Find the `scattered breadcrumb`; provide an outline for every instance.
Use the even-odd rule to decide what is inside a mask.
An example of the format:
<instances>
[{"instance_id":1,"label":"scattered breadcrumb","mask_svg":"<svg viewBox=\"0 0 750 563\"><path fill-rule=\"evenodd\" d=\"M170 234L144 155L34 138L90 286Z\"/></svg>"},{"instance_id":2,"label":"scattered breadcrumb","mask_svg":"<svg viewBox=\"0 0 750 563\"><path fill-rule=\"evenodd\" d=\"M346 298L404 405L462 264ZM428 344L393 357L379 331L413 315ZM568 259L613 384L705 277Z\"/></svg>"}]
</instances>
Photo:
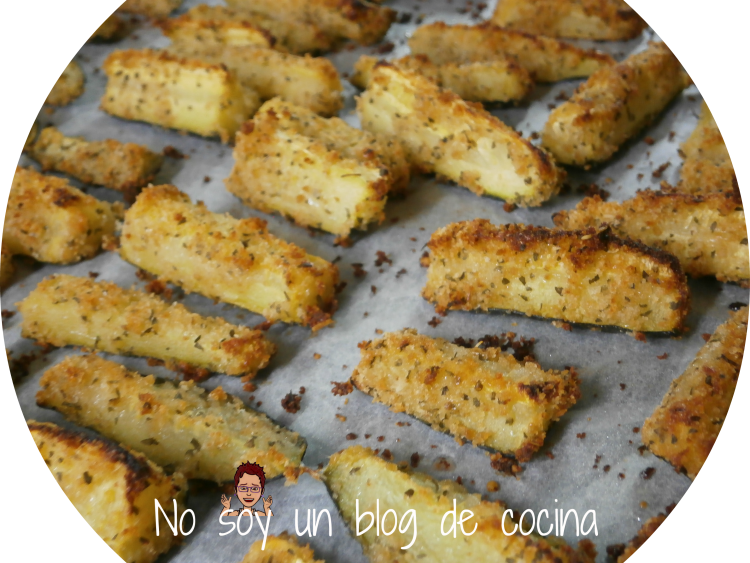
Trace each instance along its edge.
<instances>
[{"instance_id":1,"label":"scattered breadcrumb","mask_svg":"<svg viewBox=\"0 0 750 563\"><path fill-rule=\"evenodd\" d=\"M301 406L301 396L290 392L282 399L281 404L285 411L292 414L296 413L300 410Z\"/></svg>"}]
</instances>

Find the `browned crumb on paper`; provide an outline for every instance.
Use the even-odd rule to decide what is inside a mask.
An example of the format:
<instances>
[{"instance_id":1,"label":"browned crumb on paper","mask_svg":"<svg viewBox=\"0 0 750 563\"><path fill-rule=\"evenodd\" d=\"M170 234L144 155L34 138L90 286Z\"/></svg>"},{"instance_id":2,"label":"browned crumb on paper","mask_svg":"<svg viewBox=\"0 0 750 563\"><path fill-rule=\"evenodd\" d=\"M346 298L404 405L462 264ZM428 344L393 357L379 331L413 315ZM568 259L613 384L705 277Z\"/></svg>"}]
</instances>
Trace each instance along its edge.
<instances>
[{"instance_id":1,"label":"browned crumb on paper","mask_svg":"<svg viewBox=\"0 0 750 563\"><path fill-rule=\"evenodd\" d=\"M353 390L353 386L350 381L342 382L336 382L332 381L333 388L331 392L335 396L344 396L350 394Z\"/></svg>"},{"instance_id":2,"label":"browned crumb on paper","mask_svg":"<svg viewBox=\"0 0 750 563\"><path fill-rule=\"evenodd\" d=\"M300 410L301 406L301 396L290 392L282 399L281 404L285 411L292 414L296 413Z\"/></svg>"}]
</instances>

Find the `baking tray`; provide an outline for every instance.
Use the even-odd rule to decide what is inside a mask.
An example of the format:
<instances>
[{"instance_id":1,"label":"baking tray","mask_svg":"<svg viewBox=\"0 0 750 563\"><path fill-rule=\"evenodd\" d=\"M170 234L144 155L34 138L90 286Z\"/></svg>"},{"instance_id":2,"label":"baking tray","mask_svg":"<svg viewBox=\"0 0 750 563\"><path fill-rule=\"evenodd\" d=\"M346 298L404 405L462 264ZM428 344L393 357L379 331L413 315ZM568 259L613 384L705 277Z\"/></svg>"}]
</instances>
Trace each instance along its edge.
<instances>
[{"instance_id":1,"label":"baking tray","mask_svg":"<svg viewBox=\"0 0 750 563\"><path fill-rule=\"evenodd\" d=\"M677 149L696 125L701 99L696 87L687 88L660 118L602 168L569 172L570 191L537 208L505 212L502 201L477 197L468 190L427 177L414 177L407 198L388 202L384 224L357 235L351 248L335 247L331 235L309 232L278 217L265 215L245 207L222 186L233 165L231 148L214 141L110 117L97 108L106 83L99 66L112 49L167 46L168 42L156 28L142 27L116 45L85 44L76 57L87 75L86 93L68 107L38 114L40 126L54 124L66 134L142 143L157 151L171 144L190 158L167 161L154 183L172 183L216 212L227 212L236 217L258 216L266 219L272 233L326 259L337 259L345 286L334 326L313 335L308 329L278 324L266 333L280 348L269 367L258 375L252 402L238 378L216 375L201 384L210 389L220 385L308 440L304 464L315 468L336 451L356 443L391 451L395 461L408 461L416 451L421 457L418 469L440 479L461 479L468 489L521 511L559 508L597 511L598 537L588 536L597 545L600 560L606 560L606 545L628 541L645 521L681 498L691 482L665 462L637 449L641 444L638 429L662 399L672 380L686 368L704 342L701 334L710 333L727 318L729 303L748 300L748 290L710 280L690 280L693 308L688 320L689 332L680 338L650 336L644 344L630 334L575 328L570 332L553 327L549 321L515 315L451 312L433 327L434 308L419 295L426 279L418 260L432 232L451 222L485 217L495 223L521 223L552 226L552 213L571 208L584 197L576 188L595 182L617 201L631 197L639 188L657 188L661 180L676 182L681 164ZM449 340L510 331L535 340L535 355L545 370L574 366L580 375L582 399L550 429L545 444L517 478L496 474L485 451L459 442L404 414L395 414L357 390L345 397L333 396L331 381L346 381L360 358L357 343L377 337L376 331L397 331L406 327ZM332 563L363 563L367 560L337 512L323 484L306 475L291 487L280 478L268 483L267 492L275 498L270 533L295 532L295 509L304 520L308 509L329 509L333 517L333 533L308 538L318 557ZM239 561L260 532L221 536L219 490L195 486L186 505L196 513L197 527L182 545L159 559L176 563ZM11 286L2 295L2 308L12 310L42 278L56 272L84 276L93 271L123 286L142 286L135 269L113 253L107 253L73 266L47 266L22 262ZM441 20L450 23L477 23L463 2L394 0L388 6L413 15L409 23L393 25L385 41L395 44L387 59L408 53L404 40L418 24ZM537 87L529 104L491 109L493 113L526 136L541 131L552 105L559 105L562 93L571 94L580 81L573 80ZM75 351L69 348L50 351L30 364L28 375L16 382L17 395L25 417L70 426L58 413L37 407L34 398L42 371ZM185 296L183 303L192 310L251 327L264 321L260 316L195 295ZM14 358L40 350L32 342L21 338L19 315L4 320L4 339ZM603 49L620 59L644 47L656 35L649 29L640 38L627 42L578 44ZM350 73L357 57L376 48L345 49L329 56L342 73ZM169 377L177 376L164 368L149 367L143 359L114 356L114 360L138 371ZM356 90L346 83L346 105L340 116L355 126L359 123L353 111ZM285 413L280 399L305 387L298 413ZM121 199L115 191L86 187L88 193L110 202ZM377 250L385 252L393 263L375 266ZM362 263L368 275L355 279L353 263ZM489 494L485 486L491 480L499 482L501 490ZM485 19L493 12L495 1L476 14ZM564 538L573 544L580 539L569 526ZM667 162L671 164L658 179L651 174ZM649 466L657 469L648 481L640 475ZM182 11L199 2L187 0ZM22 156L21 165L33 164Z\"/></svg>"}]
</instances>

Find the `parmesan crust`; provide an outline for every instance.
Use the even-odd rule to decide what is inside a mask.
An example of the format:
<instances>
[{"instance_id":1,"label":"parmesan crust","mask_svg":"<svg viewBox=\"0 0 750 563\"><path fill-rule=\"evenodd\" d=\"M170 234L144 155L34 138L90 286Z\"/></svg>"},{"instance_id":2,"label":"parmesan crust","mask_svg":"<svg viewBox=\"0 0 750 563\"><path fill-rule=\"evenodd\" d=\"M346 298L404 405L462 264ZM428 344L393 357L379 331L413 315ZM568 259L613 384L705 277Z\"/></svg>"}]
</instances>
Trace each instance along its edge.
<instances>
[{"instance_id":1,"label":"parmesan crust","mask_svg":"<svg viewBox=\"0 0 750 563\"><path fill-rule=\"evenodd\" d=\"M427 282L421 294L435 305L437 311L502 309L575 323L617 327L640 332L670 332L682 330L689 308L689 291L686 279L677 260L667 253L615 236L608 230L563 231L516 224L495 226L483 218L472 221L451 224L435 232L428 244L430 251Z\"/></svg>"},{"instance_id":2,"label":"parmesan crust","mask_svg":"<svg viewBox=\"0 0 750 563\"><path fill-rule=\"evenodd\" d=\"M717 193L698 196L681 193L668 193L647 190L638 192L635 197L622 203L602 201L599 196L585 198L573 211L562 211L554 216L556 226L570 230L584 229L588 227L600 228L607 224L620 236L638 240L647 245L665 250L678 258L685 273L693 277L712 276L723 282L736 282L745 287L750 287L750 260L748 254L748 237L743 207L739 196L732 193Z\"/></svg>"},{"instance_id":3,"label":"parmesan crust","mask_svg":"<svg viewBox=\"0 0 750 563\"><path fill-rule=\"evenodd\" d=\"M53 171L65 173L84 183L98 185L123 192L132 200L139 189L153 181L163 162L163 156L152 152L146 147L132 143L123 143L116 140L88 141L81 137L67 137L54 126L44 128L35 143L30 147L28 154L41 164L43 171Z\"/></svg>"},{"instance_id":4,"label":"parmesan crust","mask_svg":"<svg viewBox=\"0 0 750 563\"><path fill-rule=\"evenodd\" d=\"M109 282L100 282L68 275L54 275L43 280L17 307L22 316L22 336L55 346L81 346L110 353L151 357L179 365L185 364L225 374L254 376L258 370L267 365L276 348L260 331L234 325L218 317L205 317L191 312L179 303L168 303L157 296L133 289L127 290Z\"/></svg>"},{"instance_id":5,"label":"parmesan crust","mask_svg":"<svg viewBox=\"0 0 750 563\"><path fill-rule=\"evenodd\" d=\"M534 146L509 127L477 105L466 102L453 93L440 88L430 80L418 74L381 62L374 70L370 85L358 100L357 109L363 129L379 134L395 136L401 141L413 166L425 172L433 172L452 180L479 195L491 195L522 206L538 206L558 192L565 174L557 168L546 152Z\"/></svg>"},{"instance_id":6,"label":"parmesan crust","mask_svg":"<svg viewBox=\"0 0 750 563\"><path fill-rule=\"evenodd\" d=\"M284 13L274 13L266 15L240 6L234 9L223 6L210 6L201 4L190 9L180 18L218 22L231 22L231 25L250 25L263 30L273 38L274 42L272 46L277 49L297 54L312 53L320 53L329 51L338 45L338 39L326 33L313 23L288 19L284 19Z\"/></svg>"},{"instance_id":7,"label":"parmesan crust","mask_svg":"<svg viewBox=\"0 0 750 563\"><path fill-rule=\"evenodd\" d=\"M574 78L587 77L597 70L614 65L615 61L610 55L591 49L583 49L569 43L548 37L531 35L523 32L502 28L487 22L477 25L447 25L442 21L418 27L409 40L409 45L412 53L425 55L438 65L462 63L486 63L493 61L514 60L536 80L543 82L553 82Z\"/></svg>"},{"instance_id":8,"label":"parmesan crust","mask_svg":"<svg viewBox=\"0 0 750 563\"><path fill-rule=\"evenodd\" d=\"M183 476L177 473L167 477L162 469L141 454L104 439L64 429L54 424L28 420L28 427L39 451L52 474L70 501L96 533L127 563L151 563L182 539L172 534L163 514L159 514L160 534L156 536L155 501L159 502L170 521L175 519L173 499L177 501L178 515L185 511L184 498L187 485Z\"/></svg>"},{"instance_id":9,"label":"parmesan crust","mask_svg":"<svg viewBox=\"0 0 750 563\"><path fill-rule=\"evenodd\" d=\"M702 194L724 191L734 191L737 184L735 172L726 145L715 121L705 101L702 106L700 119L695 129L689 138L681 147L681 154L684 159L678 189L687 193Z\"/></svg>"},{"instance_id":10,"label":"parmesan crust","mask_svg":"<svg viewBox=\"0 0 750 563\"><path fill-rule=\"evenodd\" d=\"M230 7L241 10L251 10L277 19L281 14L286 19L302 21L312 24L331 36L347 38L365 45L377 43L384 37L396 15L395 10L362 0L228 0L227 3Z\"/></svg>"},{"instance_id":11,"label":"parmesan crust","mask_svg":"<svg viewBox=\"0 0 750 563\"><path fill-rule=\"evenodd\" d=\"M656 455L665 459L679 471L694 479L708 456L721 429L734 393L743 357L748 323L748 307L743 307L731 314L728 321L720 325L683 374L673 381L661 404L645 422L641 431L643 443Z\"/></svg>"},{"instance_id":12,"label":"parmesan crust","mask_svg":"<svg viewBox=\"0 0 750 563\"><path fill-rule=\"evenodd\" d=\"M176 56L199 60L209 64L224 65L236 75L244 88L256 91L262 100L267 100L278 96L291 103L308 108L317 113L327 116L336 115L343 106L342 92L343 88L338 72L330 60L322 57L300 56L260 47L247 45L219 44L203 41L197 36L176 36L168 51Z\"/></svg>"},{"instance_id":13,"label":"parmesan crust","mask_svg":"<svg viewBox=\"0 0 750 563\"><path fill-rule=\"evenodd\" d=\"M654 120L675 97L692 82L676 58L664 43L652 43L646 50L631 56L621 63L598 71L579 87L571 98L552 111L542 133L542 143L553 155L558 162L579 166L606 161L616 153L622 145Z\"/></svg>"},{"instance_id":14,"label":"parmesan crust","mask_svg":"<svg viewBox=\"0 0 750 563\"><path fill-rule=\"evenodd\" d=\"M491 20L497 25L552 37L559 37L615 41L632 39L640 35L647 26L637 13L622 0L499 0Z\"/></svg>"},{"instance_id":15,"label":"parmesan crust","mask_svg":"<svg viewBox=\"0 0 750 563\"><path fill-rule=\"evenodd\" d=\"M63 179L38 173L34 169L17 167L11 188L3 231L3 245L8 253L30 256L42 262L69 264L93 257L100 251L103 239L114 234L116 218L121 212L120 205L100 201L82 192Z\"/></svg>"},{"instance_id":16,"label":"parmesan crust","mask_svg":"<svg viewBox=\"0 0 750 563\"><path fill-rule=\"evenodd\" d=\"M296 536L284 532L278 536L268 536L265 546L263 540L256 541L240 563L325 563L324 561L316 559L312 550L308 544L304 545L300 545Z\"/></svg>"},{"instance_id":17,"label":"parmesan crust","mask_svg":"<svg viewBox=\"0 0 750 563\"><path fill-rule=\"evenodd\" d=\"M85 76L81 67L76 61L71 61L56 82L46 99L45 103L54 106L62 107L67 106L83 94L85 87Z\"/></svg>"},{"instance_id":18,"label":"parmesan crust","mask_svg":"<svg viewBox=\"0 0 750 563\"><path fill-rule=\"evenodd\" d=\"M249 460L260 463L269 479L282 474L285 468L299 466L306 447L304 440L298 434L278 426L264 415L249 408L238 398L225 393L220 386L209 393L191 381L176 382L139 374L95 355L68 357L45 372L40 381L37 402L41 407L54 408L74 423L89 427L112 439L141 452L160 465L183 474L187 479L200 478L222 483L232 481L238 465Z\"/></svg>"},{"instance_id":19,"label":"parmesan crust","mask_svg":"<svg viewBox=\"0 0 750 563\"><path fill-rule=\"evenodd\" d=\"M119 11L127 13L142 15L150 18L159 19L167 17L172 12L181 6L183 0L127 0L120 6Z\"/></svg>"},{"instance_id":20,"label":"parmesan crust","mask_svg":"<svg viewBox=\"0 0 750 563\"><path fill-rule=\"evenodd\" d=\"M533 453L542 446L549 425L560 418L580 398L579 382L574 370L546 372L534 361L520 361L496 348L465 348L441 339L419 335L415 330L408 329L388 334L376 340L360 344L362 358L351 379L358 389L373 396L376 401L386 404L395 412L405 412L429 424L437 431L448 431L460 442L467 440L478 446L484 446L512 456L519 462L528 461Z\"/></svg>"},{"instance_id":21,"label":"parmesan crust","mask_svg":"<svg viewBox=\"0 0 750 563\"><path fill-rule=\"evenodd\" d=\"M102 67L108 78L106 90L101 102L101 108L109 114L125 119L148 122L159 126L181 130L209 137L219 136L223 142L229 142L241 124L251 116L260 105L260 100L254 91L242 87L236 77L225 66L177 57L167 53L147 49L143 50L116 50L108 56Z\"/></svg>"},{"instance_id":22,"label":"parmesan crust","mask_svg":"<svg viewBox=\"0 0 750 563\"><path fill-rule=\"evenodd\" d=\"M336 308L335 289L339 279L338 267L268 233L265 221L255 218L237 220L228 215L212 213L201 203L195 204L174 186L165 185L145 188L126 214L121 236L120 254L125 260L191 292L197 292L215 300L233 304L263 315L270 322L281 321L311 326L316 330L332 323L331 317Z\"/></svg>"},{"instance_id":23,"label":"parmesan crust","mask_svg":"<svg viewBox=\"0 0 750 563\"><path fill-rule=\"evenodd\" d=\"M378 500L381 518L386 507L395 510L400 517L413 508L419 527L414 543L408 550L401 549L412 541L413 527L407 528L405 532L396 531L391 535L377 534L374 526L358 537L365 554L372 563L402 563L464 561L483 563L507 561L550 563L594 562L595 550L581 548L574 550L563 541L551 536L546 540L534 534L525 537L519 534L506 535L502 529L505 506L499 502L483 501L478 494L472 494L452 480L438 481L423 473L410 473L376 456L371 449L355 446L332 455L323 475L332 497L351 530L356 530L356 500L360 516L365 512L375 513ZM474 514L465 524L467 533L475 528L474 534L463 540L438 533L444 513L454 510L454 498L457 515L468 509ZM514 522L509 517L504 520L508 532L513 530ZM360 524L360 530L366 526L369 520L366 516Z\"/></svg>"},{"instance_id":24,"label":"parmesan crust","mask_svg":"<svg viewBox=\"0 0 750 563\"><path fill-rule=\"evenodd\" d=\"M318 228L337 235L343 243L353 229L366 229L370 223L382 223L388 193L405 190L409 180L409 169L399 141L380 139L370 133L353 128L339 118L324 119L303 108L275 99L266 103L238 135L234 152L235 166L225 182L228 190L243 200L247 205L268 213L277 212L289 217L300 225Z\"/></svg>"},{"instance_id":25,"label":"parmesan crust","mask_svg":"<svg viewBox=\"0 0 750 563\"><path fill-rule=\"evenodd\" d=\"M193 10L205 8L209 9L222 7L214 7L203 5L199 5L179 17L161 20L158 24L164 34L174 42L199 42L213 47L228 46L251 46L265 48L273 48L276 42L275 38L266 30L246 20L224 18L210 19L205 11L196 12Z\"/></svg>"},{"instance_id":26,"label":"parmesan crust","mask_svg":"<svg viewBox=\"0 0 750 563\"><path fill-rule=\"evenodd\" d=\"M512 59L507 57L496 57L495 60L470 62L451 62L437 66L425 55L411 55L390 62L393 66L418 73L430 79L438 85L452 91L464 100L486 102L506 102L523 100L535 86L528 72ZM375 67L380 61L376 58L363 54L355 64L355 73L349 81L363 89L368 87Z\"/></svg>"}]
</instances>

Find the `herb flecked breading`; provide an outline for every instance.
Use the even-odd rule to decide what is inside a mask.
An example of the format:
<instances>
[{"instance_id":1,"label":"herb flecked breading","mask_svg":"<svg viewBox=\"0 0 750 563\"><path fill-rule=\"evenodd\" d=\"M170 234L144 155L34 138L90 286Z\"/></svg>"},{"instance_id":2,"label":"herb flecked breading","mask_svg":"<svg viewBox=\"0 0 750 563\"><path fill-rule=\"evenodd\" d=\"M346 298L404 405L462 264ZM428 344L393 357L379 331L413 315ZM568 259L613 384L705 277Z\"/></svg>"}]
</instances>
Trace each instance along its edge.
<instances>
[{"instance_id":1,"label":"herb flecked breading","mask_svg":"<svg viewBox=\"0 0 750 563\"><path fill-rule=\"evenodd\" d=\"M324 561L316 559L313 552L309 545L300 545L295 535L290 535L284 532L277 536L268 536L265 546L263 540L259 540L255 542L240 563L325 563Z\"/></svg>"},{"instance_id":2,"label":"herb flecked breading","mask_svg":"<svg viewBox=\"0 0 750 563\"><path fill-rule=\"evenodd\" d=\"M85 87L85 76L81 67L76 61L71 61L56 82L46 99L44 103L54 106L62 107L68 105L83 94Z\"/></svg>"},{"instance_id":3,"label":"herb flecked breading","mask_svg":"<svg viewBox=\"0 0 750 563\"><path fill-rule=\"evenodd\" d=\"M496 348L465 348L438 338L432 338L418 334L415 330L408 329L398 332L387 333L377 340L361 343L361 360L351 377L358 389L369 394L395 412L405 412L431 425L435 430L448 432L461 442L465 439L478 446L485 446L512 456L519 462L528 461L533 453L542 446L549 425L574 405L580 395L578 379L574 370L545 371L534 361L520 361Z\"/></svg>"},{"instance_id":4,"label":"herb flecked breading","mask_svg":"<svg viewBox=\"0 0 750 563\"><path fill-rule=\"evenodd\" d=\"M734 393L744 352L748 321L748 310L746 306L730 314L729 320L720 325L683 374L673 381L661 404L645 422L641 431L643 443L656 455L668 461L678 470L694 479L708 456L721 429Z\"/></svg>"},{"instance_id":5,"label":"herb flecked breading","mask_svg":"<svg viewBox=\"0 0 750 563\"><path fill-rule=\"evenodd\" d=\"M174 519L174 498L180 515L184 509L184 498L187 487L184 477L177 472L168 477L162 469L143 455L104 439L65 429L54 424L28 420L28 428L47 466L70 501L96 533L127 563L151 563L182 539L172 533L160 512L160 535L156 535L154 501L158 500L169 518Z\"/></svg>"},{"instance_id":6,"label":"herb flecked breading","mask_svg":"<svg viewBox=\"0 0 750 563\"><path fill-rule=\"evenodd\" d=\"M37 396L37 405L56 409L72 422L89 427L109 438L141 452L163 467L182 473L187 479L200 478L221 483L231 481L239 464L252 459L263 467L268 479L282 474L285 469L299 467L306 447L305 441L298 434L277 425L263 414L252 410L237 397L227 394L220 386L210 392L191 381L176 382L139 374L95 355L67 357L44 373Z\"/></svg>"},{"instance_id":7,"label":"herb flecked breading","mask_svg":"<svg viewBox=\"0 0 750 563\"><path fill-rule=\"evenodd\" d=\"M363 129L379 134L395 136L401 141L412 165L423 172L432 172L449 179L479 195L491 195L522 206L539 206L559 191L565 174L545 151L536 147L479 105L464 101L454 93L441 89L429 79L419 74L380 62L375 68L368 89L358 98L357 109Z\"/></svg>"},{"instance_id":8,"label":"herb flecked breading","mask_svg":"<svg viewBox=\"0 0 750 563\"><path fill-rule=\"evenodd\" d=\"M17 306L22 318L22 336L52 346L79 346L115 354L143 356L160 359L170 363L185 364L225 374L254 376L258 370L266 366L277 347L267 340L262 331L232 324L219 317L205 317L191 312L180 303L169 303L154 295L133 289L124 289L111 282L93 280L63 274L47 277Z\"/></svg>"},{"instance_id":9,"label":"herb flecked breading","mask_svg":"<svg viewBox=\"0 0 750 563\"><path fill-rule=\"evenodd\" d=\"M500 309L575 323L617 327L640 332L672 332L682 330L689 308L689 290L686 278L676 258L665 252L614 236L609 230L566 231L514 224L495 226L483 218L449 225L435 232L427 246L430 250L427 282L421 294L440 311Z\"/></svg>"},{"instance_id":10,"label":"herb flecked breading","mask_svg":"<svg viewBox=\"0 0 750 563\"><path fill-rule=\"evenodd\" d=\"M335 295L340 273L336 266L268 233L265 221L256 218L236 219L228 215L213 213L201 203L193 204L189 197L172 185L148 187L140 193L133 206L126 212L120 240L120 255L126 260L168 282L174 283L189 292L196 292L215 300L233 304L261 314L270 322L280 321L311 326L315 330L331 324L337 305Z\"/></svg>"}]
</instances>

